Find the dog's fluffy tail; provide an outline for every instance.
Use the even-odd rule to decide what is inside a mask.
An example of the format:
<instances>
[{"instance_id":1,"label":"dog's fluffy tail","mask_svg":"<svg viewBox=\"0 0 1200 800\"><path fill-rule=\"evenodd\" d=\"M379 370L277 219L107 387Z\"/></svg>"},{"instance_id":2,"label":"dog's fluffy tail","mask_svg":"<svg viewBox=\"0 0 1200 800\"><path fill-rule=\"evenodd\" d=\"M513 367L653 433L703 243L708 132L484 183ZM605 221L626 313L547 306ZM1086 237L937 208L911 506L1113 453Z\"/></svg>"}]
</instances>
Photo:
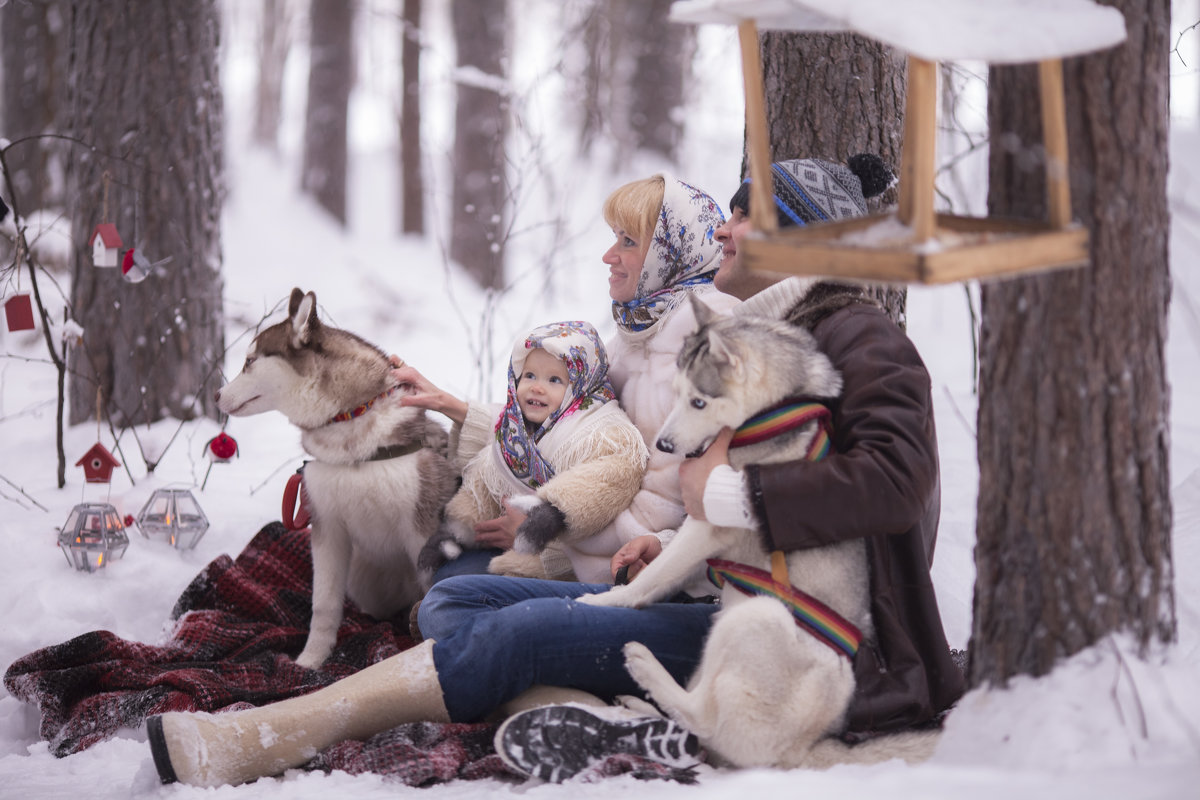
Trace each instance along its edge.
<instances>
[{"instance_id":1,"label":"dog's fluffy tail","mask_svg":"<svg viewBox=\"0 0 1200 800\"><path fill-rule=\"evenodd\" d=\"M928 759L934 753L941 734L940 730L908 731L876 737L860 743L851 745L835 738L825 738L814 745L806 755L802 766L813 769L826 769L839 764L873 764L899 758L910 764L919 763Z\"/></svg>"}]
</instances>

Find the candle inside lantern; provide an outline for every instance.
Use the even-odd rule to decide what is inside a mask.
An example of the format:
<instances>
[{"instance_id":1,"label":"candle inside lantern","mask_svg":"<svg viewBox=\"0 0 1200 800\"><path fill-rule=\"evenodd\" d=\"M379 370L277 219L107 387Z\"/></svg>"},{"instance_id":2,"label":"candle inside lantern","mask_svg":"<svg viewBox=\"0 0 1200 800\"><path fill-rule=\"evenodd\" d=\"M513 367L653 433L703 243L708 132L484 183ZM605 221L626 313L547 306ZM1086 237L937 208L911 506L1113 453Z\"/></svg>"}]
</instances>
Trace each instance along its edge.
<instances>
[{"instance_id":1,"label":"candle inside lantern","mask_svg":"<svg viewBox=\"0 0 1200 800\"><path fill-rule=\"evenodd\" d=\"M195 499L187 489L156 489L137 516L137 523L142 535L149 539L160 539L168 542L178 550L192 549L204 534L209 524L206 517Z\"/></svg>"},{"instance_id":2,"label":"candle inside lantern","mask_svg":"<svg viewBox=\"0 0 1200 800\"><path fill-rule=\"evenodd\" d=\"M93 572L105 566L109 560L123 556L129 542L121 516L112 505L105 503L84 503L74 507L59 533L58 542L69 564L79 570Z\"/></svg>"}]
</instances>

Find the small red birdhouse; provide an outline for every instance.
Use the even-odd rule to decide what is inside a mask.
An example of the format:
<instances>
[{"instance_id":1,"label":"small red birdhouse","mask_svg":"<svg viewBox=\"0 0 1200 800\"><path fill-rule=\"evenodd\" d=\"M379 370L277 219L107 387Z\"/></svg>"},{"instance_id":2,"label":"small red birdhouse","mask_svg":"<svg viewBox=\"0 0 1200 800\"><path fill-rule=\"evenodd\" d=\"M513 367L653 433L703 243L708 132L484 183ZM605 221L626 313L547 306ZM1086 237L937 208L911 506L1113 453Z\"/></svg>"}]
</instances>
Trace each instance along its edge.
<instances>
[{"instance_id":1,"label":"small red birdhouse","mask_svg":"<svg viewBox=\"0 0 1200 800\"><path fill-rule=\"evenodd\" d=\"M86 483L110 483L111 475L114 468L120 466L120 462L118 462L108 449L98 442L90 448L75 465L84 467Z\"/></svg>"},{"instance_id":2,"label":"small red birdhouse","mask_svg":"<svg viewBox=\"0 0 1200 800\"><path fill-rule=\"evenodd\" d=\"M16 294L5 301L5 315L9 332L14 332L33 329L35 326L30 294L26 292Z\"/></svg>"},{"instance_id":3,"label":"small red birdhouse","mask_svg":"<svg viewBox=\"0 0 1200 800\"><path fill-rule=\"evenodd\" d=\"M118 263L118 253L123 244L122 240L115 226L111 223L101 223L96 226L88 243L92 250L94 267L116 267Z\"/></svg>"}]
</instances>

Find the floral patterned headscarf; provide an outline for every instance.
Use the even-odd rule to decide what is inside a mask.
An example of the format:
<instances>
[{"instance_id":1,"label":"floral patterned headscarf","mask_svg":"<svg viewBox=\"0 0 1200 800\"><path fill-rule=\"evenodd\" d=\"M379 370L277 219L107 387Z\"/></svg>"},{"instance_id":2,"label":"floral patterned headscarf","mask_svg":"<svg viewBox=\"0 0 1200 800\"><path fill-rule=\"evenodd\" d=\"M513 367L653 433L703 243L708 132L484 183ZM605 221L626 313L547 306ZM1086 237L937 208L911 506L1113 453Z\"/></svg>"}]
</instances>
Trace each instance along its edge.
<instances>
[{"instance_id":1,"label":"floral patterned headscarf","mask_svg":"<svg viewBox=\"0 0 1200 800\"><path fill-rule=\"evenodd\" d=\"M510 363L506 404L496 426L496 438L505 462L515 477L533 488L537 488L553 477L555 471L538 450L537 444L559 421L616 399L608 374L607 352L593 325L583 321L565 321L540 326L515 344ZM540 348L566 363L568 385L560 406L533 432L528 429L518 403L516 391L518 379L529 351Z\"/></svg>"},{"instance_id":2,"label":"floral patterned headscarf","mask_svg":"<svg viewBox=\"0 0 1200 800\"><path fill-rule=\"evenodd\" d=\"M663 202L633 300L626 303L613 302L613 316L619 326L628 331L639 331L650 327L683 297L686 288L711 282L719 266L722 246L713 236L726 219L717 202L707 193L668 175L663 175L665 185Z\"/></svg>"}]
</instances>

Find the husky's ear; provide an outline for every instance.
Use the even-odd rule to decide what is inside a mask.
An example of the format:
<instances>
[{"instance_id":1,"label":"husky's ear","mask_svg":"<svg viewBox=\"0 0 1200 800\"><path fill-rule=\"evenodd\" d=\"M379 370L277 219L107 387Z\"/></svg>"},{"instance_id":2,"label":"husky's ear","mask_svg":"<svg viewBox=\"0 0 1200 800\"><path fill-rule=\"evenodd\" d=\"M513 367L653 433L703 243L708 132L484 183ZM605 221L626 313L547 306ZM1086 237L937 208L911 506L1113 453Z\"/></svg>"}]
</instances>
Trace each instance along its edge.
<instances>
[{"instance_id":1,"label":"husky's ear","mask_svg":"<svg viewBox=\"0 0 1200 800\"><path fill-rule=\"evenodd\" d=\"M742 376L744 371L743 360L734 348L730 347L723 335L714 330L708 330L707 337L710 357L713 363L717 365L723 377L739 380Z\"/></svg>"},{"instance_id":2,"label":"husky's ear","mask_svg":"<svg viewBox=\"0 0 1200 800\"><path fill-rule=\"evenodd\" d=\"M289 318L294 317L304 296L304 292L299 288L297 287L292 290L289 301L288 310L288 314Z\"/></svg>"},{"instance_id":3,"label":"husky's ear","mask_svg":"<svg viewBox=\"0 0 1200 800\"><path fill-rule=\"evenodd\" d=\"M297 300L297 290L293 293L290 307L294 306L291 315L292 331L290 341L292 347L299 348L311 342L319 325L316 309L315 293L311 292L304 294Z\"/></svg>"},{"instance_id":4,"label":"husky's ear","mask_svg":"<svg viewBox=\"0 0 1200 800\"><path fill-rule=\"evenodd\" d=\"M708 325L717 318L717 314L693 293L689 293L688 295L696 325L695 330L699 330Z\"/></svg>"}]
</instances>

